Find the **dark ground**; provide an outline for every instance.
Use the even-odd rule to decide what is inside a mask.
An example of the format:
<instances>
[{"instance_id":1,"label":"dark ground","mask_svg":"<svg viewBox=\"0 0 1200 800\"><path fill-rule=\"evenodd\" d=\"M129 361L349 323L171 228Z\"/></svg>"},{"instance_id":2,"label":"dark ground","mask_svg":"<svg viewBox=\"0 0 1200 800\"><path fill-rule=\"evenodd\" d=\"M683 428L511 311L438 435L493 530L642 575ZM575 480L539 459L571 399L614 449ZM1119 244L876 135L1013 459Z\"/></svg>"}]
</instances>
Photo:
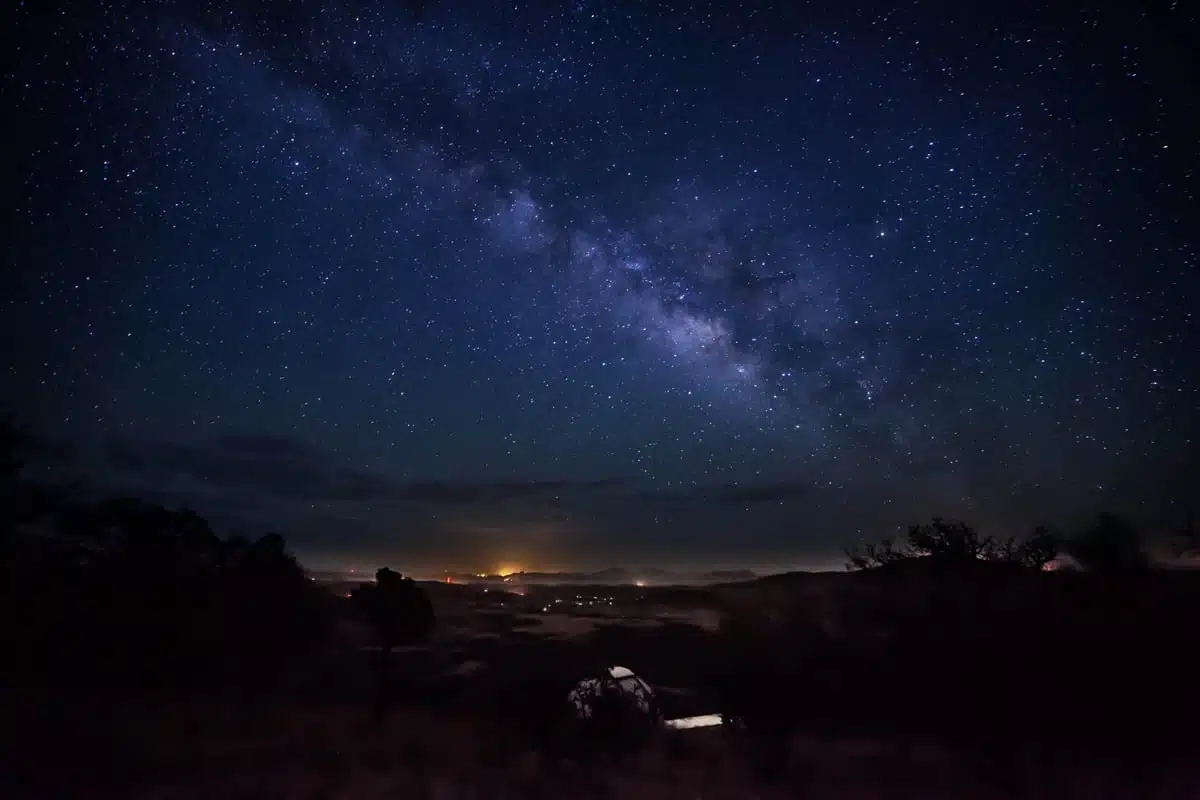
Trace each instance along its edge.
<instances>
[{"instance_id":1,"label":"dark ground","mask_svg":"<svg viewBox=\"0 0 1200 800\"><path fill-rule=\"evenodd\" d=\"M1190 606L1194 580L1172 576L1122 588L1080 581L1043 580L1022 602L989 588L987 606L973 605L970 592L936 597L977 635L952 627L947 614L899 594L922 584L875 576L848 585L877 584L886 614L865 599L849 616L902 634L860 645L830 640L804 626L717 634L672 621L650 629L603 620L591 634L568 639L545 635L537 622L501 611L473 621L489 636L440 633L432 647L395 654L391 709L382 721L371 714L376 658L351 637L317 659L293 665L270 690L255 695L197 686L185 693L87 689L35 681L5 683L0 725L7 747L0 756L0 796L9 797L696 797L1081 797L1200 798L1191 732L1179 724L1195 699L1192 638L1178 623ZM607 754L580 748L563 724L564 697L575 681L611 664L627 665L655 686L683 689L659 694L666 717L712 712L729 701L728 683L744 688L738 699L757 721L755 729L736 735L720 730L663 733L635 753ZM442 674L466 662L483 662L478 670L454 677Z\"/></svg>"}]
</instances>

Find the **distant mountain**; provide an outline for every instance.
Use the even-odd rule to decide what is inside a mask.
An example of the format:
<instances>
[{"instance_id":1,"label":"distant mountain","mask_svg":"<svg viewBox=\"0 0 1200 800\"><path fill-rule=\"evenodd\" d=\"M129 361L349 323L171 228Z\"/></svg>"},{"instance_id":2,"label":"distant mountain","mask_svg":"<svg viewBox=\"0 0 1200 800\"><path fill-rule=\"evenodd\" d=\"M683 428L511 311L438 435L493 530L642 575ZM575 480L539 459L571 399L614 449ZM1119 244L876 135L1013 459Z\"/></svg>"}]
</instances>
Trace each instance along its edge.
<instances>
[{"instance_id":1,"label":"distant mountain","mask_svg":"<svg viewBox=\"0 0 1200 800\"><path fill-rule=\"evenodd\" d=\"M609 568L592 572L576 572L572 571L556 572L541 572L535 571L514 573L506 576L488 575L485 580L527 584L557 584L561 583L584 584L623 584L632 583L636 580L627 570L620 568Z\"/></svg>"},{"instance_id":2,"label":"distant mountain","mask_svg":"<svg viewBox=\"0 0 1200 800\"><path fill-rule=\"evenodd\" d=\"M651 568L631 569L613 567L595 571L531 572L514 573L506 576L494 575L477 575L465 573L448 573L441 577L455 583L501 583L533 585L539 584L616 585L643 583L650 585L684 585L735 582L753 580L757 577L754 572L747 570L718 570L699 573Z\"/></svg>"},{"instance_id":3,"label":"distant mountain","mask_svg":"<svg viewBox=\"0 0 1200 800\"><path fill-rule=\"evenodd\" d=\"M307 571L309 577L318 582L324 583L339 582L351 580L367 581L373 578L373 574L359 576L343 570L325 570L311 569Z\"/></svg>"},{"instance_id":4,"label":"distant mountain","mask_svg":"<svg viewBox=\"0 0 1200 800\"><path fill-rule=\"evenodd\" d=\"M704 583L715 582L726 582L749 581L754 580L758 577L755 572L748 570L715 570L706 572L699 576L699 580Z\"/></svg>"}]
</instances>

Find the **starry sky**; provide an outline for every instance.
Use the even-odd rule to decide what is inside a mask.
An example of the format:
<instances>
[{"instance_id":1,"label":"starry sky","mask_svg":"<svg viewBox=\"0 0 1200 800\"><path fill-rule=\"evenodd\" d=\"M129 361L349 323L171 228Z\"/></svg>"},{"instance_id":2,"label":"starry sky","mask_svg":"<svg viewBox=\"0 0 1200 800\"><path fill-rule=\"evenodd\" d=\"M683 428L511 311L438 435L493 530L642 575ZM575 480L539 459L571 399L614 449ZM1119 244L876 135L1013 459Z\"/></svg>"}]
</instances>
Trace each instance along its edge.
<instances>
[{"instance_id":1,"label":"starry sky","mask_svg":"<svg viewBox=\"0 0 1200 800\"><path fill-rule=\"evenodd\" d=\"M1149 527L1180 523L1197 496L1198 347L1196 69L1189 52L1197 14L1187 3L1093 4L599 2L537 3L209 2L18 4L5 15L16 46L5 58L7 267L0 283L3 403L47 445L32 470L203 512L225 530L279 530L312 566L388 563L415 571L514 564L541 570L635 565L776 568L840 565L839 546L938 515L966 518L991 533L1020 533L1036 523L1069 524L1102 508L1127 512Z\"/></svg>"}]
</instances>

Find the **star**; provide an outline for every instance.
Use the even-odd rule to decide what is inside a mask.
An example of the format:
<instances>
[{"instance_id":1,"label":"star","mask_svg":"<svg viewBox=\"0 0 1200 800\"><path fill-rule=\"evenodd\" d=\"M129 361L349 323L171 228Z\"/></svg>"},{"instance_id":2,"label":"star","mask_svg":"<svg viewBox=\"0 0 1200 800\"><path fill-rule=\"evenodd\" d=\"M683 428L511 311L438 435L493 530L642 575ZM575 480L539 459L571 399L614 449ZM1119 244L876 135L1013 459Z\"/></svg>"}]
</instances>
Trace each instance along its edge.
<instances>
[{"instance_id":1,"label":"star","mask_svg":"<svg viewBox=\"0 0 1200 800\"><path fill-rule=\"evenodd\" d=\"M16 12L17 56L5 100L21 125L9 154L19 169L1 328L14 352L0 378L17 414L73 455L44 468L88 476L98 491L133 493L198 508L230 527L286 528L302 556L348 561L378 552L476 571L517 553L565 564L663 558L748 563L827 563L845 537L940 516L970 515L980 527L1007 534L1115 505L1164 524L1194 495L1177 475L1194 462L1196 257L1186 177L1195 168L1188 86L1170 64L1171 42L1116 7L1109 23L1126 47L1109 54L1063 38L1052 13L982 25L953 3L816 15L788 7L751 14L732 5L701 13L538 4L479 14L439 3L406 8L339 0L308 19L244 2L213 15L187 1L140 16L109 13L47 26L25 6ZM771 486L751 496L722 487Z\"/></svg>"}]
</instances>

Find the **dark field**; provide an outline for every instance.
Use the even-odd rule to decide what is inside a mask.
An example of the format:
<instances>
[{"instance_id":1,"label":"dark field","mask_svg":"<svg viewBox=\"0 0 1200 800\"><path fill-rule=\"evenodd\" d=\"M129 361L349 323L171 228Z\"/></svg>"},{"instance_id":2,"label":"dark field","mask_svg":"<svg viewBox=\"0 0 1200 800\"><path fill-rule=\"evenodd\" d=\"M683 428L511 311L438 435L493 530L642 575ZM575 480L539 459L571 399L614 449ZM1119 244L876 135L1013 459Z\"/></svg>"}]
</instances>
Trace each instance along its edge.
<instances>
[{"instance_id":1,"label":"dark field","mask_svg":"<svg viewBox=\"0 0 1200 800\"><path fill-rule=\"evenodd\" d=\"M1041 651L1074 679L1055 684L1025 650L1003 664L983 663L981 645L923 637L917 663L900 640L878 630L905 630L905 603L930 626L935 622L907 579L878 587L879 576L797 576L782 589L770 582L710 590L708 614L693 597L677 608L668 601L622 614L548 613L473 607L465 598L431 588L439 621L429 646L402 648L393 656L391 706L381 720L372 714L376 656L369 631L351 617L342 617L333 640L317 654L288 665L268 690L253 693L191 688L187 693L9 684L3 717L10 746L3 755L0 790L6 797L114 796L133 797L732 797L1198 797L1200 793L1189 737L1172 732L1192 694L1177 682L1187 663L1148 662L1180 651L1161 642L1166 633L1126 624L1139 613L1188 597L1194 580L1171 576L1109 607L1086 585L1034 574L1037 602L1052 602L1042 592L1069 594L1079 659ZM664 731L635 749L613 753L573 741L561 715L572 683L609 664L627 665L656 687L666 717L716 712L723 681L736 676L777 712L769 734L723 730ZM977 616L978 639L997 645L1009 634L964 594L955 605ZM1086 704L1067 690L1087 695L1098 712L1074 726L1063 723ZM978 696L983 683L1008 707L979 701L964 715L966 700ZM721 614L743 622L715 631L711 623ZM1036 682L1004 678L1013 669L1026 669ZM1101 629L1083 631L1083 618L1104 622ZM1025 588L998 594L1016 602Z\"/></svg>"},{"instance_id":2,"label":"dark field","mask_svg":"<svg viewBox=\"0 0 1200 800\"><path fill-rule=\"evenodd\" d=\"M619 760L604 758L558 760L535 748L511 742L512 730L500 720L427 709L398 709L380 723L355 704L276 702L250 710L215 702L166 703L153 700L111 702L29 696L21 708L5 708L7 724L19 726L22 736L6 758L19 759L19 769L6 768L5 797L255 798L465 798L469 797L588 798L781 798L803 796L826 798L998 798L1003 797L1196 798L1200 783L1180 765L1164 765L1150 778L1131 775L1104 763L1046 765L1028 761L1007 791L939 745L910 741L851 739L824 741L798 737L790 742L791 763L784 777L765 783L754 770L755 754L743 743L709 731L677 733Z\"/></svg>"}]
</instances>

